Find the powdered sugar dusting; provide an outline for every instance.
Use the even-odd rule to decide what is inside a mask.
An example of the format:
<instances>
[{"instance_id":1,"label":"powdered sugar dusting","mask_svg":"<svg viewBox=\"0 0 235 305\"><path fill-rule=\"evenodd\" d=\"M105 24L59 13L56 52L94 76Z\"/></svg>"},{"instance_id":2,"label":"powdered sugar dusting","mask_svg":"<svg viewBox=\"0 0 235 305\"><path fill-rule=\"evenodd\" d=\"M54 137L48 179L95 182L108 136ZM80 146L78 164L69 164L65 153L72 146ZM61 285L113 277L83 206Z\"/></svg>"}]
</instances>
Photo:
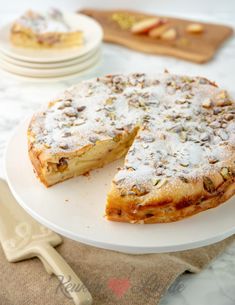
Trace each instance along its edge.
<instances>
[{"instance_id":1,"label":"powdered sugar dusting","mask_svg":"<svg viewBox=\"0 0 235 305\"><path fill-rule=\"evenodd\" d=\"M33 11L28 11L17 20L17 24L18 23L27 28L38 34L49 33L53 33L57 32L59 33L63 33L71 31L71 29L69 25L65 22L62 12L56 9L52 9L46 13L40 13Z\"/></svg>"},{"instance_id":2,"label":"powdered sugar dusting","mask_svg":"<svg viewBox=\"0 0 235 305\"><path fill-rule=\"evenodd\" d=\"M50 154L66 152L81 148L85 145L95 145L97 141L108 139L114 139L119 135L132 130L138 125L139 131L125 159L125 166L119 170L113 182L119 187L131 193L143 194L153 187L160 187L173 177L180 177L186 180L190 175L195 177L202 172L207 172L216 168L224 159L229 158L234 154L235 138L235 106L226 91L220 89L213 83L204 78L180 76L165 73L152 76L143 74L119 75L108 76L83 82L69 89L43 112L37 115L30 128L35 136L34 147L46 149Z\"/></svg>"}]
</instances>

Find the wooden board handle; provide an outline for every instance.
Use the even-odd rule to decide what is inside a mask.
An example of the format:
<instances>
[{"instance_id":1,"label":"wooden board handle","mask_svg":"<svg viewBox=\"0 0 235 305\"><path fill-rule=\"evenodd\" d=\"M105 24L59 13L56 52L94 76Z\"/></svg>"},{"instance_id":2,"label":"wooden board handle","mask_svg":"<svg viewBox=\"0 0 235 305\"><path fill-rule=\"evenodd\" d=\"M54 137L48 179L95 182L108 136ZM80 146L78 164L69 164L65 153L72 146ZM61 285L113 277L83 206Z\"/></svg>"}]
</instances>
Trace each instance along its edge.
<instances>
[{"instance_id":1,"label":"wooden board handle","mask_svg":"<svg viewBox=\"0 0 235 305\"><path fill-rule=\"evenodd\" d=\"M42 261L46 268L49 273L54 273L57 277L61 283L64 294L68 297L73 299L74 303L77 305L92 305L92 297L88 290L72 269L62 257L49 243L41 242L36 245L32 250L35 252L35 256L38 256Z\"/></svg>"}]
</instances>

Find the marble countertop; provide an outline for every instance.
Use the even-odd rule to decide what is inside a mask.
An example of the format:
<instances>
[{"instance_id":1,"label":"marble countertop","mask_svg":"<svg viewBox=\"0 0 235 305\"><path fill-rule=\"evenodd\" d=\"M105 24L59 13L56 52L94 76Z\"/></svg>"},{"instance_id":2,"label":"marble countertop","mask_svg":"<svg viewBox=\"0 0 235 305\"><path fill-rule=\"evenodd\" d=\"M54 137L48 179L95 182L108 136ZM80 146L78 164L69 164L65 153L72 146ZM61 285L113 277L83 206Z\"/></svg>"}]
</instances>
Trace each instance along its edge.
<instances>
[{"instance_id":1,"label":"marble countertop","mask_svg":"<svg viewBox=\"0 0 235 305\"><path fill-rule=\"evenodd\" d=\"M4 177L3 162L4 149L12 131L18 123L33 112L59 92L80 80L109 73L143 72L157 72L162 71L166 68L171 72L185 74L205 76L219 83L235 95L234 79L235 59L235 38L231 38L223 47L211 62L201 65L162 56L152 56L139 53L117 46L109 44L103 44L103 58L99 66L84 76L67 81L44 83L37 83L17 80L0 72L0 176ZM235 305L235 246L231 247L205 270L199 274L195 275L188 274L180 277L162 300L160 305L206 305L210 302L216 305ZM111 1L104 0L99 2L99 7L126 7L134 9L140 9L165 15L172 15L227 24L235 27L235 2L231 0L225 0L221 2L199 0L194 3L190 1L180 0L149 1L144 7L140 0L133 0L129 6L125 0ZM0 0L0 25L11 20L25 9L32 7L31 1L12 1L7 5L3 5L3 0ZM71 10L78 9L76 0L57 0L57 6ZM43 8L47 6L53 6L55 2L51 1L39 1L32 8ZM90 7L98 6L96 2L93 0L88 2ZM81 0L79 6L85 6L86 2Z\"/></svg>"}]
</instances>

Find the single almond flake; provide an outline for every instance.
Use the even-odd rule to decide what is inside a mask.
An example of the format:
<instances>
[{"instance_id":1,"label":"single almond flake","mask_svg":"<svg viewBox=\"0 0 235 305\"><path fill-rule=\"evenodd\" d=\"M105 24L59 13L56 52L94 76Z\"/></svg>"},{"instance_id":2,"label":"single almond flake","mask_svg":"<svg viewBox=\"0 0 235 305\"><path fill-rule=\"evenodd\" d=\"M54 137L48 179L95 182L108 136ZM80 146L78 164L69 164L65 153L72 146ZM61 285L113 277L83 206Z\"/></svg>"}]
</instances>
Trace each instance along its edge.
<instances>
[{"instance_id":1,"label":"single almond flake","mask_svg":"<svg viewBox=\"0 0 235 305\"><path fill-rule=\"evenodd\" d=\"M71 107L71 100L67 100L64 102L64 106L67 107Z\"/></svg>"},{"instance_id":2,"label":"single almond flake","mask_svg":"<svg viewBox=\"0 0 235 305\"><path fill-rule=\"evenodd\" d=\"M168 180L166 179L162 179L155 185L157 189L159 189L164 185L166 184Z\"/></svg>"},{"instance_id":3,"label":"single almond flake","mask_svg":"<svg viewBox=\"0 0 235 305\"><path fill-rule=\"evenodd\" d=\"M97 138L99 137L94 136L90 136L89 139L90 142L95 144L99 139Z\"/></svg>"},{"instance_id":4,"label":"single almond flake","mask_svg":"<svg viewBox=\"0 0 235 305\"><path fill-rule=\"evenodd\" d=\"M229 136L227 132L221 129L219 129L217 133L217 134L223 141L227 141L229 138Z\"/></svg>"},{"instance_id":5,"label":"single almond flake","mask_svg":"<svg viewBox=\"0 0 235 305\"><path fill-rule=\"evenodd\" d=\"M212 179L206 176L204 176L203 179L203 185L205 190L209 193L214 193L215 191L215 187L213 181L211 180Z\"/></svg>"},{"instance_id":6,"label":"single almond flake","mask_svg":"<svg viewBox=\"0 0 235 305\"><path fill-rule=\"evenodd\" d=\"M210 139L210 135L206 132L202 133L200 136L200 140L204 142L205 141L209 141Z\"/></svg>"},{"instance_id":7,"label":"single almond flake","mask_svg":"<svg viewBox=\"0 0 235 305\"><path fill-rule=\"evenodd\" d=\"M231 172L229 168L227 167L223 167L220 171L221 176L222 176L225 181L229 179L231 176Z\"/></svg>"},{"instance_id":8,"label":"single almond flake","mask_svg":"<svg viewBox=\"0 0 235 305\"><path fill-rule=\"evenodd\" d=\"M157 178L153 178L152 181L153 186L156 186L161 180L162 179Z\"/></svg>"},{"instance_id":9,"label":"single almond flake","mask_svg":"<svg viewBox=\"0 0 235 305\"><path fill-rule=\"evenodd\" d=\"M71 132L65 132L63 135L63 137L70 137L72 135Z\"/></svg>"},{"instance_id":10,"label":"single almond flake","mask_svg":"<svg viewBox=\"0 0 235 305\"><path fill-rule=\"evenodd\" d=\"M46 143L45 142L44 146L49 149L50 148L52 147L48 144Z\"/></svg>"},{"instance_id":11,"label":"single almond flake","mask_svg":"<svg viewBox=\"0 0 235 305\"><path fill-rule=\"evenodd\" d=\"M81 112L86 109L86 106L79 106L77 109L78 112Z\"/></svg>"},{"instance_id":12,"label":"single almond flake","mask_svg":"<svg viewBox=\"0 0 235 305\"><path fill-rule=\"evenodd\" d=\"M180 141L184 143L185 142L187 141L187 133L184 131L182 131L179 136L180 136Z\"/></svg>"},{"instance_id":13,"label":"single almond flake","mask_svg":"<svg viewBox=\"0 0 235 305\"><path fill-rule=\"evenodd\" d=\"M232 121L230 120L234 119L234 115L232 114L226 114L225 117L224 117L226 121Z\"/></svg>"},{"instance_id":14,"label":"single almond flake","mask_svg":"<svg viewBox=\"0 0 235 305\"><path fill-rule=\"evenodd\" d=\"M63 104L61 104L58 106L58 110L61 110L65 109L65 105Z\"/></svg>"},{"instance_id":15,"label":"single almond flake","mask_svg":"<svg viewBox=\"0 0 235 305\"><path fill-rule=\"evenodd\" d=\"M69 148L68 144L66 143L60 143L59 146L60 148L65 150Z\"/></svg>"},{"instance_id":16,"label":"single almond flake","mask_svg":"<svg viewBox=\"0 0 235 305\"><path fill-rule=\"evenodd\" d=\"M65 110L64 114L69 117L76 117L77 115L77 114L73 108Z\"/></svg>"},{"instance_id":17,"label":"single almond flake","mask_svg":"<svg viewBox=\"0 0 235 305\"><path fill-rule=\"evenodd\" d=\"M184 167L188 167L189 166L189 162L185 160L181 160L183 161L180 161L180 165Z\"/></svg>"},{"instance_id":18,"label":"single almond flake","mask_svg":"<svg viewBox=\"0 0 235 305\"><path fill-rule=\"evenodd\" d=\"M182 182L187 183L189 182L188 179L183 176L179 176L179 178Z\"/></svg>"},{"instance_id":19,"label":"single almond flake","mask_svg":"<svg viewBox=\"0 0 235 305\"><path fill-rule=\"evenodd\" d=\"M214 156L209 156L208 160L209 158L209 162L210 164L214 164L218 162L218 159Z\"/></svg>"},{"instance_id":20,"label":"single almond flake","mask_svg":"<svg viewBox=\"0 0 235 305\"><path fill-rule=\"evenodd\" d=\"M209 99L207 99L202 102L202 106L205 108L210 108L212 106L212 102L211 99L207 98Z\"/></svg>"},{"instance_id":21,"label":"single almond flake","mask_svg":"<svg viewBox=\"0 0 235 305\"><path fill-rule=\"evenodd\" d=\"M232 102L226 90L222 90L215 98L215 102L216 106L220 106L220 107L232 105Z\"/></svg>"},{"instance_id":22,"label":"single almond flake","mask_svg":"<svg viewBox=\"0 0 235 305\"><path fill-rule=\"evenodd\" d=\"M108 98L105 102L106 105L112 105L114 101L114 98Z\"/></svg>"}]
</instances>

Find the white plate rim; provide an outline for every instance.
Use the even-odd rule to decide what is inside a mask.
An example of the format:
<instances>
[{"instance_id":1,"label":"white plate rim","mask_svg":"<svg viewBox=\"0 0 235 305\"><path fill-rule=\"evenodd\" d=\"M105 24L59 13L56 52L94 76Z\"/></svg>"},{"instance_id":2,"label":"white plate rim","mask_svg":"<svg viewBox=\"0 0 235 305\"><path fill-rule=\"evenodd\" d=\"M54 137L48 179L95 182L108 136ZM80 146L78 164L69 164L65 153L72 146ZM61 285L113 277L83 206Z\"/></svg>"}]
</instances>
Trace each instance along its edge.
<instances>
[{"instance_id":1,"label":"white plate rim","mask_svg":"<svg viewBox=\"0 0 235 305\"><path fill-rule=\"evenodd\" d=\"M6 179L11 190L14 196L20 205L34 218L42 224L54 231L64 236L79 242L93 246L110 250L133 254L163 253L168 252L173 252L187 250L209 245L220 241L234 234L235 232L235 222L233 227L222 232L221 233L199 241L191 241L186 243L169 245L168 246L144 247L140 245L135 247L130 247L126 245L109 243L95 240L91 239L87 239L87 237L80 235L79 239L77 234L68 230L65 230L56 224L49 221L36 213L26 204L15 190L9 175L8 166L9 163L8 160L10 146L13 140L16 136L19 131L19 128L28 123L30 119L26 119L26 120L16 127L14 131L8 141L4 154L4 167L6 175ZM187 219L192 219L196 216L200 216L200 214L207 213L216 209L221 209L226 205L222 205L214 209L196 215ZM157 224L150 225L143 225L146 226L154 226ZM229 205L235 204L234 202Z\"/></svg>"},{"instance_id":2,"label":"white plate rim","mask_svg":"<svg viewBox=\"0 0 235 305\"><path fill-rule=\"evenodd\" d=\"M0 68L6 70L11 73L16 74L17 74L28 77L43 78L51 78L56 77L73 74L87 69L91 66L96 63L101 56L101 52L99 50L98 52L94 54L91 58L89 58L83 62L69 66L59 68L51 69L34 69L18 66L8 63L5 62L0 59Z\"/></svg>"},{"instance_id":3,"label":"white plate rim","mask_svg":"<svg viewBox=\"0 0 235 305\"><path fill-rule=\"evenodd\" d=\"M0 51L0 60L18 66L27 68L40 69L44 70L55 68L53 69L65 67L73 65L78 64L86 60L87 60L93 56L99 51L102 50L100 46L81 56L76 58L58 62L50 63L36 63L19 60L17 60L13 58L6 55Z\"/></svg>"},{"instance_id":4,"label":"white plate rim","mask_svg":"<svg viewBox=\"0 0 235 305\"><path fill-rule=\"evenodd\" d=\"M33 83L49 83L47 82L54 83L60 81L68 81L72 79L75 79L90 73L91 72L98 67L101 61L101 58L98 58L97 62L93 63L95 64L91 66L86 69L82 70L82 71L71 74L64 75L57 77L41 77L41 78L25 76L19 74L15 74L3 69L1 69L1 73L2 73L16 80L17 81L23 81Z\"/></svg>"}]
</instances>

